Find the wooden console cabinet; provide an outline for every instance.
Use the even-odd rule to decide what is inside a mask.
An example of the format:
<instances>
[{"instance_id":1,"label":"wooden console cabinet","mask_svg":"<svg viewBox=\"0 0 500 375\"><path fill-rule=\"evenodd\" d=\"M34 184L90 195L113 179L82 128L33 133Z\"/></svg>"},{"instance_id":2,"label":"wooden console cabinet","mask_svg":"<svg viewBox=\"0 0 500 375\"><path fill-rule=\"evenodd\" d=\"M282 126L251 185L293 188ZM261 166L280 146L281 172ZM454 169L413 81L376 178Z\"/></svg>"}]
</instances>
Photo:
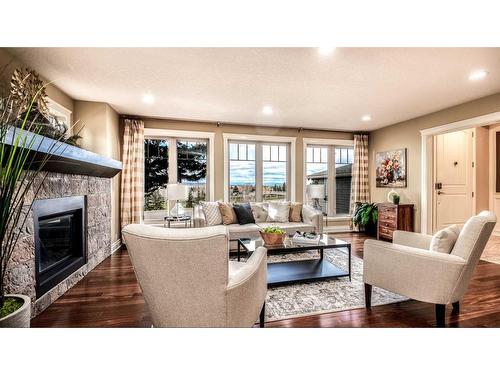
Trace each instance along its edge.
<instances>
[{"instance_id":1,"label":"wooden console cabinet","mask_svg":"<svg viewBox=\"0 0 500 375\"><path fill-rule=\"evenodd\" d=\"M396 205L391 203L381 203L376 206L378 206L377 239L383 239L392 241L393 237L393 233L395 230L414 231L414 204L400 204Z\"/></svg>"}]
</instances>

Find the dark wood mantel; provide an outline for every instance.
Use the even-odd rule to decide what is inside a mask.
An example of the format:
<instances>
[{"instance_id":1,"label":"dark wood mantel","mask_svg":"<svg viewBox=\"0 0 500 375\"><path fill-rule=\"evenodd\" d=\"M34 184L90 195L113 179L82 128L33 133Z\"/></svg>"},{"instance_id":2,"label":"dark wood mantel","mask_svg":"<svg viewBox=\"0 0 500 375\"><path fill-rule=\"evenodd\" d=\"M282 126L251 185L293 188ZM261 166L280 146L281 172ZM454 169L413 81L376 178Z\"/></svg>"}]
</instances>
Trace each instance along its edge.
<instances>
[{"instance_id":1,"label":"dark wood mantel","mask_svg":"<svg viewBox=\"0 0 500 375\"><path fill-rule=\"evenodd\" d=\"M41 159L46 155L50 153L51 157L44 167L44 170L55 172L70 174L86 175L100 177L105 177L109 178L113 177L122 170L122 162L85 150L81 148L60 142L55 145L53 139L30 132L24 131L27 136L27 144L33 144L31 148L36 155L35 158ZM7 132L5 139L0 141L5 144L11 146L15 139L15 135L21 130L14 128Z\"/></svg>"}]
</instances>

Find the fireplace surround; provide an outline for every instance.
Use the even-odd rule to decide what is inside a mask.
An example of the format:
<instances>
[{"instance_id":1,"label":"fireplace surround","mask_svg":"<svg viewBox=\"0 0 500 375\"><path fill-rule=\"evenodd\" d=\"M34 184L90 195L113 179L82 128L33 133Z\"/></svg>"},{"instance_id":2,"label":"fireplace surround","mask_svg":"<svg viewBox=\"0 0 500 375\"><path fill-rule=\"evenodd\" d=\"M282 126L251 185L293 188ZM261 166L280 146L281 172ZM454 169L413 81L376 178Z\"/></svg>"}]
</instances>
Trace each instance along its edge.
<instances>
[{"instance_id":1,"label":"fireplace surround","mask_svg":"<svg viewBox=\"0 0 500 375\"><path fill-rule=\"evenodd\" d=\"M36 297L40 297L78 269L87 263L86 230L86 196L71 196L58 198L37 200L33 201L33 215L35 250L35 263Z\"/></svg>"},{"instance_id":2,"label":"fireplace surround","mask_svg":"<svg viewBox=\"0 0 500 375\"><path fill-rule=\"evenodd\" d=\"M54 141L40 135L30 134L31 140L26 143L39 156L43 154L50 155L50 162L44 166L45 173L38 175L26 193L24 209L27 213L26 221L21 223L19 239L6 270L4 284L6 292L12 294L22 294L31 297L32 317L39 314L84 277L89 272L110 255L112 251L120 246L111 245L112 207L112 184L116 183L116 176L122 168L123 163L71 145L63 144L59 147L50 147ZM2 142L8 147L13 137L7 136ZM50 244L48 240L58 235L58 242ZM46 255L42 250L52 250ZM51 247L51 249L43 249L43 245Z\"/></svg>"},{"instance_id":3,"label":"fireplace surround","mask_svg":"<svg viewBox=\"0 0 500 375\"><path fill-rule=\"evenodd\" d=\"M7 292L28 295L32 300L32 317L37 315L49 306L87 274L91 270L111 254L111 179L91 176L72 174L65 174L49 172L36 196L36 200L44 200L48 202L61 198L86 197L86 263L73 272L43 294L37 288L37 267L35 243L35 213L32 207L22 231L16 250L13 254L5 276L5 284ZM34 196L35 191L28 193ZM27 201L32 197L28 196ZM30 206L26 206L27 211Z\"/></svg>"}]
</instances>

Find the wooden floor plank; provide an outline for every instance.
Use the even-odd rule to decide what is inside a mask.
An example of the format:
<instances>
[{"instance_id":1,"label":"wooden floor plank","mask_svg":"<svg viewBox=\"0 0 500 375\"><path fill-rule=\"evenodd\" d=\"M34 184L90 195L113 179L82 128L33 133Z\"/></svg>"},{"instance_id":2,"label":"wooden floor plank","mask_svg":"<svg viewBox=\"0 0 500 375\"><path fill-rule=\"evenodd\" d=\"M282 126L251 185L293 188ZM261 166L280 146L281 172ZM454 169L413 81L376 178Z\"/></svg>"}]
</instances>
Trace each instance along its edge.
<instances>
[{"instance_id":1,"label":"wooden floor plank","mask_svg":"<svg viewBox=\"0 0 500 375\"><path fill-rule=\"evenodd\" d=\"M77 284L51 305L48 309L32 320L32 327L151 327L151 320L134 273L127 251L123 249L116 252L88 274ZM370 310L360 309L320 314L266 323L266 327L431 327L435 325L434 305L411 300L383 306L375 306ZM446 309L447 327L500 327L500 265L481 261L476 269L468 290L461 304L460 314L452 313L451 306ZM354 256L363 257L363 242L367 238L364 234L348 233L335 236L351 242ZM498 248L498 240L494 239L489 244L488 253L494 251L493 247Z\"/></svg>"}]
</instances>

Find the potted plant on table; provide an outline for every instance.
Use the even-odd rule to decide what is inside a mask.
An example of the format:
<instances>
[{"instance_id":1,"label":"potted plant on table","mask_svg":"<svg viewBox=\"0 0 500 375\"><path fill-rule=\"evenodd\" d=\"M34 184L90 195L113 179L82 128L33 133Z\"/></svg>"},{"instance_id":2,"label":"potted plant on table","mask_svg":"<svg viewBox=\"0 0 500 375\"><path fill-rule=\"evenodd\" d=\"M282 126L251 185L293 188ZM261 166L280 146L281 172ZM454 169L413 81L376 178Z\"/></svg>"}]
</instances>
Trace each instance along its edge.
<instances>
[{"instance_id":1,"label":"potted plant on table","mask_svg":"<svg viewBox=\"0 0 500 375\"><path fill-rule=\"evenodd\" d=\"M286 232L282 229L278 227L274 226L269 226L260 231L260 234L265 244L270 245L278 245L283 244L284 240L286 236Z\"/></svg>"},{"instance_id":2,"label":"potted plant on table","mask_svg":"<svg viewBox=\"0 0 500 375\"><path fill-rule=\"evenodd\" d=\"M354 225L358 226L359 230L364 230L368 234L375 235L377 231L378 213L378 209L376 203L365 203L357 202L355 208L352 220Z\"/></svg>"},{"instance_id":3,"label":"potted plant on table","mask_svg":"<svg viewBox=\"0 0 500 375\"><path fill-rule=\"evenodd\" d=\"M28 105L17 100L15 96L0 100L0 327L30 327L31 301L28 296L17 294L6 294L5 285L9 262L14 252L32 205L33 199L41 188L46 174L43 169L51 154L64 144L55 139L45 138L43 142L48 148L49 152L41 154L37 152L42 143L40 135L45 124L39 122L40 114L38 109L40 101L44 94L45 85L42 84L33 97L27 99Z\"/></svg>"}]
</instances>

